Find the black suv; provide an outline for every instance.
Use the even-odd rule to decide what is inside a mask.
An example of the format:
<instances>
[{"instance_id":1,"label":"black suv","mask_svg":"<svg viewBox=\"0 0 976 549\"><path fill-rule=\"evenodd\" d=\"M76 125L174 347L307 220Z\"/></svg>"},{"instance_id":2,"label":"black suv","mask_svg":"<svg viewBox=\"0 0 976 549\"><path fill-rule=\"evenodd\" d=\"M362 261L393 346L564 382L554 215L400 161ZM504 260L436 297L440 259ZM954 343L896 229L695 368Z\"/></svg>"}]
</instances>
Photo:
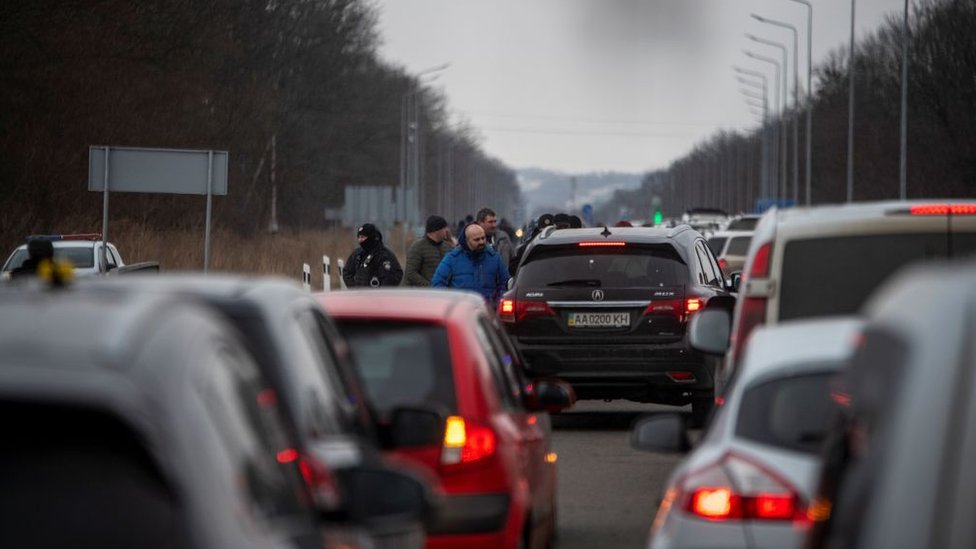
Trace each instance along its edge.
<instances>
[{"instance_id":1,"label":"black suv","mask_svg":"<svg viewBox=\"0 0 976 549\"><path fill-rule=\"evenodd\" d=\"M498 313L507 330L526 360L530 377L561 377L573 385L579 399L622 399L678 405L692 403L696 422L704 419L713 407L713 362L690 347L686 333L687 321L695 312L711 305L731 309L735 304L717 262L701 234L684 224L672 229L650 228L623 228L547 229L529 245L510 289L499 302Z\"/></svg>"}]
</instances>

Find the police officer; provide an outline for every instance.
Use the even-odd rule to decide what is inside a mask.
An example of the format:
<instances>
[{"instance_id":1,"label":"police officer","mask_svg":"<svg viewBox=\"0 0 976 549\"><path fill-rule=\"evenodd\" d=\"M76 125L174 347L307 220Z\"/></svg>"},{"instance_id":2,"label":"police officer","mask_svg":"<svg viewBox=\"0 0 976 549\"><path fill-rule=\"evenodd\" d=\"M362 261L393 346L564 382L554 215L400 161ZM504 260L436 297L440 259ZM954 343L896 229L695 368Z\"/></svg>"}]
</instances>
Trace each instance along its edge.
<instances>
[{"instance_id":1,"label":"police officer","mask_svg":"<svg viewBox=\"0 0 976 549\"><path fill-rule=\"evenodd\" d=\"M399 285L403 275L403 271L394 253L383 245L381 232L372 224L367 223L358 228L357 235L359 246L350 256L343 272L343 278L347 287L376 287L395 286Z\"/></svg>"}]
</instances>

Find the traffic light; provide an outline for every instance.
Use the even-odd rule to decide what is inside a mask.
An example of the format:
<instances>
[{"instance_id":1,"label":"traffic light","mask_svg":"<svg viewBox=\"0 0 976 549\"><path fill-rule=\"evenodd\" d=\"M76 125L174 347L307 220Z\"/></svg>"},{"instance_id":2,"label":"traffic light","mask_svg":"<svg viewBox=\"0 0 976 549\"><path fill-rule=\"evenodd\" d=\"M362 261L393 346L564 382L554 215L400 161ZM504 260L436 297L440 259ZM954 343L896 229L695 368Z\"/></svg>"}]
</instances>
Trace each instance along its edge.
<instances>
[{"instance_id":1,"label":"traffic light","mask_svg":"<svg viewBox=\"0 0 976 549\"><path fill-rule=\"evenodd\" d=\"M663 221L663 215L660 209L655 209L653 215L653 225L655 226L659 226Z\"/></svg>"}]
</instances>

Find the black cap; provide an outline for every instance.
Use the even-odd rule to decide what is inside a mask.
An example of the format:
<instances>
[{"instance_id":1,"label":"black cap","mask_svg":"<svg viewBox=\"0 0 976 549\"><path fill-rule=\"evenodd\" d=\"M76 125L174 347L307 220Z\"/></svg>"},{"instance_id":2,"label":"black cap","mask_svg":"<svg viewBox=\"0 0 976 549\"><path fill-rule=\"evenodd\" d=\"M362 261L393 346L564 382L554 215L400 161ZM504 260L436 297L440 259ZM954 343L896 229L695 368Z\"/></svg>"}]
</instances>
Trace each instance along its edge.
<instances>
[{"instance_id":1,"label":"black cap","mask_svg":"<svg viewBox=\"0 0 976 549\"><path fill-rule=\"evenodd\" d=\"M373 223L366 223L359 227L357 232L357 236L364 236L368 239L374 239L378 237L380 233Z\"/></svg>"},{"instance_id":2,"label":"black cap","mask_svg":"<svg viewBox=\"0 0 976 549\"><path fill-rule=\"evenodd\" d=\"M442 229L448 226L447 222L442 216L432 215L426 219L425 233L431 233Z\"/></svg>"}]
</instances>

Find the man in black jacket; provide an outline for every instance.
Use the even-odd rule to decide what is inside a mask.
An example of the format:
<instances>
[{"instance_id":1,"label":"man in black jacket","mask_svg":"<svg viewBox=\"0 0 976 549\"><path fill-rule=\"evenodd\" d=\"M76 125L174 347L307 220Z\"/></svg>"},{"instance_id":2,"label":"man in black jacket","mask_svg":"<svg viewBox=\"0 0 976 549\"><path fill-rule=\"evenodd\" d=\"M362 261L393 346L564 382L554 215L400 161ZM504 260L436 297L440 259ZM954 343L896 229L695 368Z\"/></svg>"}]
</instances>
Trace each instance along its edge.
<instances>
[{"instance_id":1,"label":"man in black jacket","mask_svg":"<svg viewBox=\"0 0 976 549\"><path fill-rule=\"evenodd\" d=\"M352 252L348 260L342 275L347 287L373 287L398 286L402 278L403 272L394 253L383 245L381 232L373 224L367 223L359 228L357 232L360 247Z\"/></svg>"}]
</instances>

